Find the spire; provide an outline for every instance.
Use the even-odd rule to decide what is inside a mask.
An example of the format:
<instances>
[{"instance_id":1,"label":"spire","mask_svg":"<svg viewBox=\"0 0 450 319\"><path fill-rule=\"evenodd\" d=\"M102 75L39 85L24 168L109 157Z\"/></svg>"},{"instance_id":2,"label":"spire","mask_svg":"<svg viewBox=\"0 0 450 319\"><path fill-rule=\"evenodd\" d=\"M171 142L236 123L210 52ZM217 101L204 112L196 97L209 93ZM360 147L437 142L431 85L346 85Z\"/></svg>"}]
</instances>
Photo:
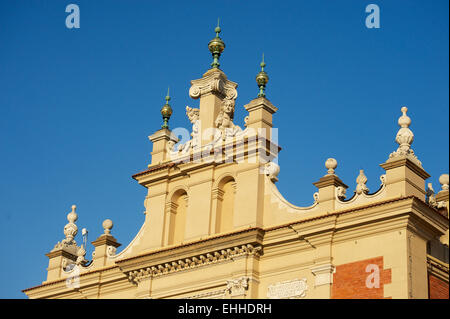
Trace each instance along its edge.
<instances>
[{"instance_id":1,"label":"spire","mask_svg":"<svg viewBox=\"0 0 450 319\"><path fill-rule=\"evenodd\" d=\"M173 111L169 103L170 99L169 92L169 88L168 86L167 96L165 97L166 103L163 107L162 106L161 112L163 119L163 125L161 126L163 129L167 129L169 128L168 123Z\"/></svg>"},{"instance_id":2,"label":"spire","mask_svg":"<svg viewBox=\"0 0 450 319\"><path fill-rule=\"evenodd\" d=\"M262 56L262 61L260 65L261 67L261 71L257 74L256 79L259 89L258 97L265 97L265 87L268 82L269 78L267 74L264 70L264 68L266 65L264 61L264 52Z\"/></svg>"},{"instance_id":3,"label":"spire","mask_svg":"<svg viewBox=\"0 0 450 319\"><path fill-rule=\"evenodd\" d=\"M208 45L208 48L212 55L213 59L213 61L210 68L215 69L213 68L219 69L220 64L219 62L219 58L221 54L225 48L225 44L219 36L219 34L221 31L221 29L219 25L219 20L218 18L218 23L216 29L215 27L216 37L211 40Z\"/></svg>"}]
</instances>

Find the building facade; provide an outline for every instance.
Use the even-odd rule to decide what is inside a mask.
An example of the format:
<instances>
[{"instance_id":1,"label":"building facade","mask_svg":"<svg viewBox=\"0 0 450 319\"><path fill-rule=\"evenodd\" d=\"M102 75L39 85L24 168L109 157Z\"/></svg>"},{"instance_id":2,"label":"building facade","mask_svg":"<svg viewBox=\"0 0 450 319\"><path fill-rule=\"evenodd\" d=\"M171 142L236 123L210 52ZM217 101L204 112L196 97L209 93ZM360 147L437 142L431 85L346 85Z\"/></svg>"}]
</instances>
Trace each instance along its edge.
<instances>
[{"instance_id":1,"label":"building facade","mask_svg":"<svg viewBox=\"0 0 450 319\"><path fill-rule=\"evenodd\" d=\"M233 123L237 86L220 68L219 58L225 47L216 27L216 36L208 44L213 57L211 68L199 79L191 80L190 97L199 100L199 108L186 107L186 114L192 124L191 140L181 144L168 126L172 112L169 95L161 111L163 118L163 127L149 137L153 145L151 161L147 169L132 176L136 181L149 190L145 199L146 216L143 225L129 245L118 253L119 242L111 235L112 221L104 220L104 233L91 243L95 248L91 261L86 259L86 243L80 245L74 240L78 232L76 207L67 215L68 223L64 228L65 238L46 255L49 259L47 279L39 285L23 291L30 298L249 298L336 298L448 298L449 174L440 175L441 190L435 194L431 185L424 187L428 174L411 147L414 136L409 127L411 123L406 107L402 107L398 123L400 127L395 139L399 146L380 165L386 171L380 178L380 188L372 192L366 186L367 179L362 169L353 188L348 186L336 175L337 161L332 158L326 160L324 170L313 184L317 187L309 207L298 207L285 200L276 187L279 170L275 160L280 149L272 125L272 118L278 110L265 96L265 87L269 78L263 61L256 79L259 95L244 106L248 113L244 129Z\"/></svg>"}]
</instances>

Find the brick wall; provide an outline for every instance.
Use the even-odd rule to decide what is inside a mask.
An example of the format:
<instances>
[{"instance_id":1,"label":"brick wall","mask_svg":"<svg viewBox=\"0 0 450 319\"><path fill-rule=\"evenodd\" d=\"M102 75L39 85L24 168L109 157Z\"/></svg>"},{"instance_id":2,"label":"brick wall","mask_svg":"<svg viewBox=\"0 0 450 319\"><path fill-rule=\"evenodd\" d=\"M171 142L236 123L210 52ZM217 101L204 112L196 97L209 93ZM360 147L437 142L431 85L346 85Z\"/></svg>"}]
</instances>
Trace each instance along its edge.
<instances>
[{"instance_id":1,"label":"brick wall","mask_svg":"<svg viewBox=\"0 0 450 319\"><path fill-rule=\"evenodd\" d=\"M381 256L369 259L336 266L335 273L333 274L332 295L332 299L384 299L384 285L390 283L391 283L391 269L383 269L383 257Z\"/></svg>"},{"instance_id":2,"label":"brick wall","mask_svg":"<svg viewBox=\"0 0 450 319\"><path fill-rule=\"evenodd\" d=\"M437 277L433 275L429 274L428 276L429 298L430 299L449 299L449 286L448 284Z\"/></svg>"}]
</instances>

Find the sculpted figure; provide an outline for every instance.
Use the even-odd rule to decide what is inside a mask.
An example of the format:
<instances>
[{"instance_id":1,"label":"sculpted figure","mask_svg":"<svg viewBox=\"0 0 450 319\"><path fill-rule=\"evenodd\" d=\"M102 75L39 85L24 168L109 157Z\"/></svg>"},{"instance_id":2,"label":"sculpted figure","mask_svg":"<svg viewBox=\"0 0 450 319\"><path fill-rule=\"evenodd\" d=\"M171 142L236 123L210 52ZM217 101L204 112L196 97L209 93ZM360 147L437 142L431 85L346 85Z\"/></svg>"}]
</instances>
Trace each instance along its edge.
<instances>
[{"instance_id":1,"label":"sculpted figure","mask_svg":"<svg viewBox=\"0 0 450 319\"><path fill-rule=\"evenodd\" d=\"M194 149L195 148L199 145L199 129L200 131L199 109L191 108L188 106L186 106L186 115L188 116L189 120L193 125L192 126L192 130L191 134L192 140L190 147L191 145Z\"/></svg>"},{"instance_id":2,"label":"sculpted figure","mask_svg":"<svg viewBox=\"0 0 450 319\"><path fill-rule=\"evenodd\" d=\"M225 140L226 136L226 131L227 129L231 129L231 135L235 135L236 131L235 129L236 127L233 122L234 114L235 101L232 99L224 99L222 103L221 110L216 119L215 123L216 127L220 130L222 135L222 139Z\"/></svg>"}]
</instances>

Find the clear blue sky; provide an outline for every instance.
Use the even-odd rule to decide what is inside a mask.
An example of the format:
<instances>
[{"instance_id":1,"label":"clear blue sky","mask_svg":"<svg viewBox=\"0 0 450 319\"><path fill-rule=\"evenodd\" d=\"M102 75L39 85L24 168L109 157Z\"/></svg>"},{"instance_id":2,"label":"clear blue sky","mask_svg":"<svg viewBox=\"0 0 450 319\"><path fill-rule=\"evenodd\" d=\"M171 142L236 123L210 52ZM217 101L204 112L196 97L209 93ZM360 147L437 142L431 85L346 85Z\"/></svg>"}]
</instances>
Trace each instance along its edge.
<instances>
[{"instance_id":1,"label":"clear blue sky","mask_svg":"<svg viewBox=\"0 0 450 319\"><path fill-rule=\"evenodd\" d=\"M266 95L279 110L274 117L275 126L279 128L279 143L283 148L279 158L281 169L278 186L282 194L295 205L310 205L316 190L312 184L325 174L324 162L329 156L338 159L337 175L353 190L359 169L365 169L370 190L377 190L383 169L379 166L398 145L394 142L401 105L408 106L415 138L413 148L431 177L435 190L441 189L438 182L439 174L448 173L449 62L448 1L376 0L312 1L111 1L92 0L0 1L0 235L2 250L0 268L0 298L24 298L21 289L40 284L46 278L47 254L64 236L63 229L71 205L76 203L79 217L77 225L89 229L89 242L101 234L103 219L110 218L114 223L113 235L125 246L132 240L144 220L143 205L146 190L131 179L131 175L145 169L150 160L151 144L147 137L161 127L160 111L168 84L171 88L173 114L170 125L190 127L183 108L199 106L188 95L190 80L200 78L212 62L207 46L219 15L226 48L221 60L221 66L231 80L239 84L235 120L241 127L246 113L242 106L257 96L257 88L254 80L264 51L270 79ZM69 30L65 26L65 6L71 3L79 4L81 12L81 28ZM381 29L365 28L365 6L371 3L379 5L381 12Z\"/></svg>"}]
</instances>

